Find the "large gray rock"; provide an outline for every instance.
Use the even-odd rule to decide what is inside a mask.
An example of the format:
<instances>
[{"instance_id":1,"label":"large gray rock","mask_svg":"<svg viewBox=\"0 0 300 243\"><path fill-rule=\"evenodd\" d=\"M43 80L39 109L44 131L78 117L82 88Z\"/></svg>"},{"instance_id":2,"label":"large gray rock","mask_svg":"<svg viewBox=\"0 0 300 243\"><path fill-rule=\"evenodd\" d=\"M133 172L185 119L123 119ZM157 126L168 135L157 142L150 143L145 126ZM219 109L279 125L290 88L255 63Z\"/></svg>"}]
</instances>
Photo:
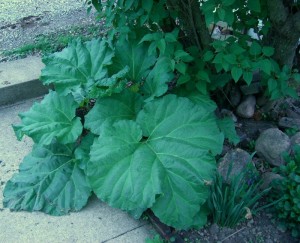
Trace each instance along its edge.
<instances>
[{"instance_id":1,"label":"large gray rock","mask_svg":"<svg viewBox=\"0 0 300 243\"><path fill-rule=\"evenodd\" d=\"M241 149L237 148L226 153L224 157L220 159L220 161L218 165L218 171L219 173L223 178L225 182L230 183L231 179L240 174L246 167L249 163L252 163L252 160L250 154L245 151ZM229 169L232 171L228 174Z\"/></svg>"},{"instance_id":2,"label":"large gray rock","mask_svg":"<svg viewBox=\"0 0 300 243\"><path fill-rule=\"evenodd\" d=\"M259 137L256 142L255 150L256 150L258 155L264 159L270 164L274 166L279 166L283 164L284 164L284 160L282 158L282 153L286 151L287 152L289 152L291 143L289 137L284 133L277 128L270 128L261 133Z\"/></svg>"},{"instance_id":3,"label":"large gray rock","mask_svg":"<svg viewBox=\"0 0 300 243\"><path fill-rule=\"evenodd\" d=\"M251 118L254 114L255 110L256 100L255 96L251 95L249 96L247 96L240 104L237 108L236 112L238 116L245 118Z\"/></svg>"}]
</instances>

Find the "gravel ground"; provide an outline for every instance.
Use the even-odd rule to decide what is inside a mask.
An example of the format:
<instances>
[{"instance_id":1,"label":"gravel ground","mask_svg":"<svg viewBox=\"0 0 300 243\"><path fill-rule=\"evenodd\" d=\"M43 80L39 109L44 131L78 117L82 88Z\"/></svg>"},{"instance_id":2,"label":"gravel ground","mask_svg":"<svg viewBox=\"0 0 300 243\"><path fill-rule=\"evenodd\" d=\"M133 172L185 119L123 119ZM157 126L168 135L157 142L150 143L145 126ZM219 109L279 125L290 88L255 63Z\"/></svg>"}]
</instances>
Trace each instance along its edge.
<instances>
[{"instance_id":1,"label":"gravel ground","mask_svg":"<svg viewBox=\"0 0 300 243\"><path fill-rule=\"evenodd\" d=\"M35 37L42 34L56 33L60 31L69 29L75 26L86 26L95 24L95 17L94 13L88 16L84 5L83 4L83 0L47 0L49 1L41 0L0 0L0 62L1 60L1 52L19 47L25 44L33 42Z\"/></svg>"},{"instance_id":2,"label":"gravel ground","mask_svg":"<svg viewBox=\"0 0 300 243\"><path fill-rule=\"evenodd\" d=\"M0 0L0 10L1 8L0 17L0 27L2 24L15 22L22 18L32 15L40 15L44 13L44 12L48 12L52 14L58 14L56 13L62 14L70 11L76 9L82 8L83 1L77 0L47 0L49 1L41 0Z\"/></svg>"}]
</instances>

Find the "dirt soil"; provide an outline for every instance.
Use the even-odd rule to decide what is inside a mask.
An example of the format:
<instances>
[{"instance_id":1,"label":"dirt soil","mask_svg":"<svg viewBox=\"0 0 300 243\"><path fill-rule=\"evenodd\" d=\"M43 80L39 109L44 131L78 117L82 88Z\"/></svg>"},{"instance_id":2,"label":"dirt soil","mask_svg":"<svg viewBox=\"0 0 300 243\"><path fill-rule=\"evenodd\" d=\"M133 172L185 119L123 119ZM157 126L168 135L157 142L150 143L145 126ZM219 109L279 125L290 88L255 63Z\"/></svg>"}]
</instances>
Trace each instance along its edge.
<instances>
[{"instance_id":1,"label":"dirt soil","mask_svg":"<svg viewBox=\"0 0 300 243\"><path fill-rule=\"evenodd\" d=\"M252 243L295 243L299 242L299 239L296 239L291 236L290 232L286 232L278 227L278 222L272 218L272 214L265 212L261 212L255 216L250 220L246 221L233 229L229 228L223 228L219 227L215 224L206 226L206 227L200 230L180 231L178 233L185 242L197 242L202 243L206 242L209 243L213 242L220 243L222 242L227 243L239 243L243 242Z\"/></svg>"},{"instance_id":2,"label":"dirt soil","mask_svg":"<svg viewBox=\"0 0 300 243\"><path fill-rule=\"evenodd\" d=\"M147 210L147 216L154 227L164 241L164 242L187 243L227 243L296 243L300 242L299 239L293 238L290 232L285 231L283 228L279 227L279 222L275 220L273 214L267 209L258 212L250 219L245 220L237 225L235 228L220 227L216 224L212 224L210 218L208 218L208 223L203 228L198 230L194 229L190 230L177 230L162 223L160 221L151 211ZM265 205L265 202L259 206Z\"/></svg>"}]
</instances>

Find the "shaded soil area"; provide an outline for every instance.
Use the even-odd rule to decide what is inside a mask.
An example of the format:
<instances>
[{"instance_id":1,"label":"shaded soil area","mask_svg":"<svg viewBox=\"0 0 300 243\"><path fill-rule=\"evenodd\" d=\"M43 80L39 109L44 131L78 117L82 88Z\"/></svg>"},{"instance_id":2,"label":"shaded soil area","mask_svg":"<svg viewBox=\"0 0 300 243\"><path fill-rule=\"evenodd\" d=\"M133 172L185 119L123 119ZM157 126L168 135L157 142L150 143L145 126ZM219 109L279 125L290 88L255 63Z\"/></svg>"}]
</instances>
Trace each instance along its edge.
<instances>
[{"instance_id":1,"label":"shaded soil area","mask_svg":"<svg viewBox=\"0 0 300 243\"><path fill-rule=\"evenodd\" d=\"M210 225L201 230L194 230L186 232L184 231L178 232L185 241L190 242L222 242L226 243L253 242L266 242L264 243L283 242L296 243L300 241L291 236L289 232L285 232L279 228L278 223L272 217L272 215L265 212L263 212L253 217L254 218L250 220L243 223L234 229L218 227L216 224Z\"/></svg>"},{"instance_id":2,"label":"shaded soil area","mask_svg":"<svg viewBox=\"0 0 300 243\"><path fill-rule=\"evenodd\" d=\"M203 228L199 230L192 229L194 230L183 231L185 230L178 231L161 223L150 211L148 215L155 228L162 238L168 242L185 243L183 242L196 243L205 243L203 242L212 243L212 242L219 243L223 242L226 243L238 243L242 242L253 243L279 243L283 242L290 243L298 243L300 239L293 238L290 233L291 232L286 231L279 226L279 222L274 219L271 213L261 211L255 215L252 219L244 221L234 228L219 227L218 225L209 223Z\"/></svg>"}]
</instances>

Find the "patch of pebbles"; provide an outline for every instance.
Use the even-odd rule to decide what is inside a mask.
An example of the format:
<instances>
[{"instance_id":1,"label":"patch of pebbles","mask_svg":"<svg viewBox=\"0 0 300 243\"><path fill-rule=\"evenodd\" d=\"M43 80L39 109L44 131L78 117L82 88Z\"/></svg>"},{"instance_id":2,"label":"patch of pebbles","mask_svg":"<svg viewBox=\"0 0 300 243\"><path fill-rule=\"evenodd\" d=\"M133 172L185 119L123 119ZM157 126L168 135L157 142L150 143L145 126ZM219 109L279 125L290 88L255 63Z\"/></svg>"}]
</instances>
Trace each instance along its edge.
<instances>
[{"instance_id":1,"label":"patch of pebbles","mask_svg":"<svg viewBox=\"0 0 300 243\"><path fill-rule=\"evenodd\" d=\"M28 1L13 0L9 1L4 0L0 0L0 58L3 62L3 54L1 58L1 52L20 47L25 44L33 43L36 37L43 34L57 33L66 30L70 29L75 26L81 26L83 27L92 25L96 23L95 18L95 13L88 14L82 0L56 0L46 1L42 0Z\"/></svg>"}]
</instances>

